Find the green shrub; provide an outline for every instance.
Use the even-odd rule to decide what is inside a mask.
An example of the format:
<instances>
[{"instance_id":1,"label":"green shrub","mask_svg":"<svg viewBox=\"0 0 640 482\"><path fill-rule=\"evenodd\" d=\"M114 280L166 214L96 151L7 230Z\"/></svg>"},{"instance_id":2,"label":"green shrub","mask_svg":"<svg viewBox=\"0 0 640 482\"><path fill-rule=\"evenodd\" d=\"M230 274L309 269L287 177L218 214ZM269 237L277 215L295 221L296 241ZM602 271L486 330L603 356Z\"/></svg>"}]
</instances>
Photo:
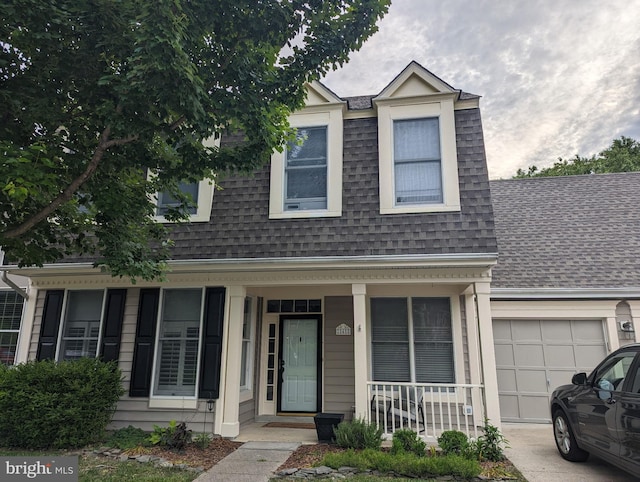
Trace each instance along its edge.
<instances>
[{"instance_id":1,"label":"green shrub","mask_svg":"<svg viewBox=\"0 0 640 482\"><path fill-rule=\"evenodd\" d=\"M401 429L393 433L391 452L392 454L407 453L412 453L420 457L425 455L426 443L421 439L419 437L417 433L409 429Z\"/></svg>"},{"instance_id":2,"label":"green shrub","mask_svg":"<svg viewBox=\"0 0 640 482\"><path fill-rule=\"evenodd\" d=\"M193 441L197 446L203 450L207 448L210 444L212 439L211 434L202 432L193 437Z\"/></svg>"},{"instance_id":3,"label":"green shrub","mask_svg":"<svg viewBox=\"0 0 640 482\"><path fill-rule=\"evenodd\" d=\"M380 449L382 442L383 429L375 424L370 424L363 420L355 419L354 420L340 423L334 430L335 440L340 447L356 449L363 449L367 448L374 449Z\"/></svg>"},{"instance_id":4,"label":"green shrub","mask_svg":"<svg viewBox=\"0 0 640 482\"><path fill-rule=\"evenodd\" d=\"M439 445L441 448L444 455L465 455L469 446L469 441L467 435L461 431L453 430L443 431L437 440Z\"/></svg>"},{"instance_id":5,"label":"green shrub","mask_svg":"<svg viewBox=\"0 0 640 482\"><path fill-rule=\"evenodd\" d=\"M105 445L121 449L122 450L126 450L141 446L147 445L148 434L141 429L130 425L127 427L115 431L105 440Z\"/></svg>"},{"instance_id":6,"label":"green shrub","mask_svg":"<svg viewBox=\"0 0 640 482\"><path fill-rule=\"evenodd\" d=\"M185 422L178 423L174 420L172 420L167 427L164 428L154 424L154 430L148 438L148 442L154 445L158 445L173 450L183 450L187 444L192 440L192 431L187 429Z\"/></svg>"},{"instance_id":7,"label":"green shrub","mask_svg":"<svg viewBox=\"0 0 640 482\"><path fill-rule=\"evenodd\" d=\"M502 434L498 428L490 424L488 419L485 419L483 430L483 435L474 443L474 447L478 460L483 461L487 460L497 462L505 459L504 448L509 447L508 441Z\"/></svg>"},{"instance_id":8,"label":"green shrub","mask_svg":"<svg viewBox=\"0 0 640 482\"><path fill-rule=\"evenodd\" d=\"M445 455L433 457L419 457L412 453L405 453L393 454L371 449L366 449L358 452L351 449L340 453L328 453L319 464L337 469L343 466L353 467L361 471L368 470L376 470L383 473L393 472L399 475L416 478L426 478L450 475L461 478L469 478L476 477L482 470L477 460L471 460L455 455Z\"/></svg>"},{"instance_id":9,"label":"green shrub","mask_svg":"<svg viewBox=\"0 0 640 482\"><path fill-rule=\"evenodd\" d=\"M121 373L114 362L105 363L92 357L75 361L57 362L49 361L33 361L0 371L0 439L4 445L29 449L52 448L76 448L100 440L114 412L118 399L124 393L121 382Z\"/></svg>"}]
</instances>

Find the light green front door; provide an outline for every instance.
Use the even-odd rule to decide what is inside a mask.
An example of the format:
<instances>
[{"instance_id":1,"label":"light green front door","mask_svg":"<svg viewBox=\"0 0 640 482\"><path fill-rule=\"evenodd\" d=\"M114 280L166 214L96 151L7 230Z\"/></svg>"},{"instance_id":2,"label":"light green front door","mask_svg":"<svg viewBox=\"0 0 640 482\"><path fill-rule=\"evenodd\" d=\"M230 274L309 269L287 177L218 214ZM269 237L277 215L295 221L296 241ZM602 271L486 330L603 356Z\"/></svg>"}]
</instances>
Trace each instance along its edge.
<instances>
[{"instance_id":1,"label":"light green front door","mask_svg":"<svg viewBox=\"0 0 640 482\"><path fill-rule=\"evenodd\" d=\"M291 318L282 320L281 357L281 374L280 411L287 412L316 412L318 408L318 328L319 320L315 318Z\"/></svg>"}]
</instances>

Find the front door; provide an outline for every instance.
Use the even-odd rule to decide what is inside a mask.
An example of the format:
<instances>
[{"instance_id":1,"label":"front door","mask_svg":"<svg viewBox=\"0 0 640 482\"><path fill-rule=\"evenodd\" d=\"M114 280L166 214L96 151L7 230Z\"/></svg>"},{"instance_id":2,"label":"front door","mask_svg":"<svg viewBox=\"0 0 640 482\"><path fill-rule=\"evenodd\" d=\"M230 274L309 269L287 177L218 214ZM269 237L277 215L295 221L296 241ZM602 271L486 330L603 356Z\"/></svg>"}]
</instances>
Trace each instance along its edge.
<instances>
[{"instance_id":1,"label":"front door","mask_svg":"<svg viewBox=\"0 0 640 482\"><path fill-rule=\"evenodd\" d=\"M278 410L282 412L317 412L319 408L320 396L319 384L320 376L319 351L319 338L321 322L320 317L313 315L292 315L290 316L282 316L280 325L279 378L280 387L278 399L279 405Z\"/></svg>"}]
</instances>

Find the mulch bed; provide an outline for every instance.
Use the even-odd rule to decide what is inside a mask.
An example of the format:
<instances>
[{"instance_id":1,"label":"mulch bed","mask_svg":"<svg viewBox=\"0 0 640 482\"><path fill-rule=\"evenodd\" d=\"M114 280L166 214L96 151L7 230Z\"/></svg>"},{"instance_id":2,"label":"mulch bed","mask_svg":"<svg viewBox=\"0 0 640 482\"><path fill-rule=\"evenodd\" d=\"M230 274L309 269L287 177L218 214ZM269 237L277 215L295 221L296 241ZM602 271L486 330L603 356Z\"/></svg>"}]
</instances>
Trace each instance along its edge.
<instances>
[{"instance_id":1,"label":"mulch bed","mask_svg":"<svg viewBox=\"0 0 640 482\"><path fill-rule=\"evenodd\" d=\"M234 451L243 444L240 442L235 442L222 438L214 438L207 447L203 449L195 443L191 443L186 446L184 450L178 452L165 449L161 447L139 447L130 451L123 452L132 455L138 455L143 454L154 455L162 458L175 464L184 464L191 467L201 467L207 470Z\"/></svg>"}]
</instances>

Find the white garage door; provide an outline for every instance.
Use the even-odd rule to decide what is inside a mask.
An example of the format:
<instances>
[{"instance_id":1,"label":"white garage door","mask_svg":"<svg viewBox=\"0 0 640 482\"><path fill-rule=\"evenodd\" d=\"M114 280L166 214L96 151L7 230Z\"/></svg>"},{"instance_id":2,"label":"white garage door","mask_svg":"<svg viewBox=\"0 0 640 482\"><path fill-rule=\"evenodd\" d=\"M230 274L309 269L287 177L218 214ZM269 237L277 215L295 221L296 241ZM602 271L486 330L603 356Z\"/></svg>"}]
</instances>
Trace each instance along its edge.
<instances>
[{"instance_id":1,"label":"white garage door","mask_svg":"<svg viewBox=\"0 0 640 482\"><path fill-rule=\"evenodd\" d=\"M559 385L570 383L573 374L582 371L590 372L606 354L603 320L518 320L494 319L493 324L497 374L501 416L503 421L541 422L550 420L549 401L552 391Z\"/></svg>"}]
</instances>

